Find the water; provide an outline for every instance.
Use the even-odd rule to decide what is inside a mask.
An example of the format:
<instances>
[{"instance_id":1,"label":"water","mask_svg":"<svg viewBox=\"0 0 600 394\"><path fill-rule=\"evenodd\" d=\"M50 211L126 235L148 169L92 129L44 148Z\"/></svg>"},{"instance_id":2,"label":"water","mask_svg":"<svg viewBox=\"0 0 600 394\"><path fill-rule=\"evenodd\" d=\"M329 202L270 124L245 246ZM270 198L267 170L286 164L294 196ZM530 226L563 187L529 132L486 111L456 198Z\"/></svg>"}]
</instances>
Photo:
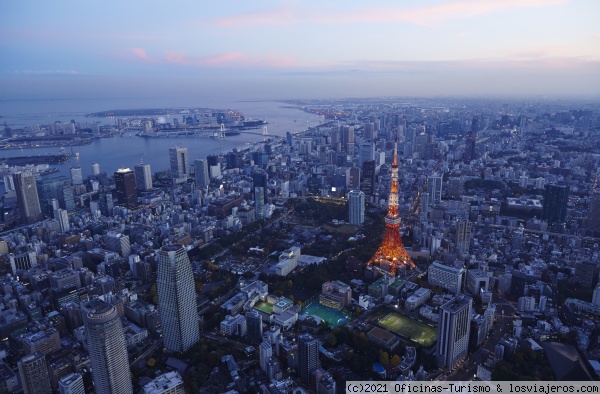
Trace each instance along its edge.
<instances>
[{"instance_id":1,"label":"water","mask_svg":"<svg viewBox=\"0 0 600 394\"><path fill-rule=\"evenodd\" d=\"M68 122L72 119L81 123L99 121L103 124L114 124L116 118L86 118L84 114L113 109L185 107L192 108L229 109L238 110L248 119L266 119L269 134L275 136L285 136L286 132L298 132L322 122L323 118L300 110L285 108L283 103L270 101L203 100L195 103L174 98L141 98L137 99L21 100L0 100L0 122L6 122L11 128L19 128L36 124L43 125L57 121ZM222 140L204 137L184 136L164 138L141 138L126 133L119 137L95 139L90 145L66 147L68 153L72 151L79 153L79 158L72 158L64 164L54 165L61 173L68 175L68 169L72 166L82 166L84 178L91 174L91 164L96 162L100 164L101 171L111 174L121 167L132 167L142 159L144 163L150 164L153 172L161 171L169 168L168 148L175 146L188 148L190 162L196 159L203 159L209 155L227 152L237 147L264 140L261 135L248 134L226 137ZM59 153L57 148L32 148L0 151L0 157L9 157ZM261 129L250 131L260 133Z\"/></svg>"}]
</instances>

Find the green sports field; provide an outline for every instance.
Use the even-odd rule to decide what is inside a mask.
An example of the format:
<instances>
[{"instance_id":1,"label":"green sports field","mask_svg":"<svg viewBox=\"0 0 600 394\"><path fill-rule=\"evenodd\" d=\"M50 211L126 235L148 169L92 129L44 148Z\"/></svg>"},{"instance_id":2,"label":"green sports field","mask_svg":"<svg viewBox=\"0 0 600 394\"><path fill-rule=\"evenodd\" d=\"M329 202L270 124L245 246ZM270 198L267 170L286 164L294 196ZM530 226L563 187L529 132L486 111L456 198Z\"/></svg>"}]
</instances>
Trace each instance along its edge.
<instances>
[{"instance_id":1,"label":"green sports field","mask_svg":"<svg viewBox=\"0 0 600 394\"><path fill-rule=\"evenodd\" d=\"M273 312L273 305L263 301L258 301L254 306L254 308L264 312L267 313L272 314Z\"/></svg>"},{"instance_id":2,"label":"green sports field","mask_svg":"<svg viewBox=\"0 0 600 394\"><path fill-rule=\"evenodd\" d=\"M378 324L388 330L410 339L425 347L429 347L435 342L437 333L435 329L427 325L394 312L392 312L378 320Z\"/></svg>"},{"instance_id":3,"label":"green sports field","mask_svg":"<svg viewBox=\"0 0 600 394\"><path fill-rule=\"evenodd\" d=\"M320 303L313 303L304 310L300 315L311 315L316 316L329 323L329 326L333 328L337 327L346 323L348 319L344 314L319 304Z\"/></svg>"}]
</instances>

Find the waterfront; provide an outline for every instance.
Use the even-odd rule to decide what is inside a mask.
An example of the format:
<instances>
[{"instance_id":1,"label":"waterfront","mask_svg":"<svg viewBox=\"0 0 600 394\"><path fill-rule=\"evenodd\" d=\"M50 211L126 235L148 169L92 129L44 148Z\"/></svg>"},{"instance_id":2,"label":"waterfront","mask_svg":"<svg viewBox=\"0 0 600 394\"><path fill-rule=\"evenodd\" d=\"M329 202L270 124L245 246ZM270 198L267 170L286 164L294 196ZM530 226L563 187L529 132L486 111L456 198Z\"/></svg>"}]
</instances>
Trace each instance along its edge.
<instances>
[{"instance_id":1,"label":"waterfront","mask_svg":"<svg viewBox=\"0 0 600 394\"><path fill-rule=\"evenodd\" d=\"M81 166L85 177L91 174L91 164L96 162L100 164L101 170L111 174L121 166L132 167L141 161L150 164L153 172L162 171L169 168L168 149L176 145L188 148L190 163L196 159L204 158L208 155L227 152L235 148L263 140L263 136L256 134L243 134L217 139L200 136L182 136L166 138L139 138L128 132L119 137L94 139L90 145L66 147L68 153L79 153L78 158L73 157L65 163L54 165L58 170L68 176L70 166ZM73 119L78 122L100 121L104 124L114 124L117 118L88 118L84 116L89 113L116 108L186 107L178 99L171 103L168 99L158 99L154 101L142 100L138 103L133 100L124 101L84 100L55 100L5 101L0 102L0 114L10 127L18 128L38 124L42 125L58 121L67 122ZM240 111L248 119L265 119L268 123L267 127L270 136L285 136L288 131L294 133L302 131L308 127L317 125L323 121L322 117L287 107L284 103L269 101L214 101L204 101L190 106L218 109L232 109ZM4 150L0 152L2 157L10 157L60 153L57 148L33 148L27 149ZM27 112L26 108L31 108L31 112Z\"/></svg>"}]
</instances>

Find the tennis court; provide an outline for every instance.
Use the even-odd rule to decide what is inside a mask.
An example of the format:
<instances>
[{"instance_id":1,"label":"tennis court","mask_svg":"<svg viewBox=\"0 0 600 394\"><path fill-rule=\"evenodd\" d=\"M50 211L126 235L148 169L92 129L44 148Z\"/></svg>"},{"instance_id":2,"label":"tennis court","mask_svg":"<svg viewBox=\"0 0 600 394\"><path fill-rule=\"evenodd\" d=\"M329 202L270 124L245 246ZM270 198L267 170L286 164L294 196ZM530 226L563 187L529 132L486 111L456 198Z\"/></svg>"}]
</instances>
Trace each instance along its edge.
<instances>
[{"instance_id":1,"label":"tennis court","mask_svg":"<svg viewBox=\"0 0 600 394\"><path fill-rule=\"evenodd\" d=\"M427 325L394 312L393 312L381 318L378 322L382 327L388 330L410 339L425 347L429 347L435 342L437 334L435 329Z\"/></svg>"},{"instance_id":2,"label":"tennis court","mask_svg":"<svg viewBox=\"0 0 600 394\"><path fill-rule=\"evenodd\" d=\"M304 310L300 315L310 315L318 317L324 321L328 322L328 323L331 328L337 327L346 323L348 319L345 315L337 311L326 307L318 303L313 303Z\"/></svg>"}]
</instances>

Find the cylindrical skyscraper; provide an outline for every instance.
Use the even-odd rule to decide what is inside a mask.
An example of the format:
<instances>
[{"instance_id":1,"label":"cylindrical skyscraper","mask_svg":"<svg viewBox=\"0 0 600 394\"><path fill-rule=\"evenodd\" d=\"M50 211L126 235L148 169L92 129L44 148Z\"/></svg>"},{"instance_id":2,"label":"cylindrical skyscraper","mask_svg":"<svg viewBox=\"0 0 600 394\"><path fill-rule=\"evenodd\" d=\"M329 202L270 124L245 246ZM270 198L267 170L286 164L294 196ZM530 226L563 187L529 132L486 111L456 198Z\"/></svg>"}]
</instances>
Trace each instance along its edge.
<instances>
[{"instance_id":1,"label":"cylindrical skyscraper","mask_svg":"<svg viewBox=\"0 0 600 394\"><path fill-rule=\"evenodd\" d=\"M96 299L82 305L83 316L92 369L92 375L96 394L129 394L133 392L125 337L122 325L117 309L112 305L100 300Z\"/></svg>"},{"instance_id":2,"label":"cylindrical skyscraper","mask_svg":"<svg viewBox=\"0 0 600 394\"><path fill-rule=\"evenodd\" d=\"M182 246L173 244L165 246L159 251L157 269L157 285L159 305L165 347L170 351L183 352L187 350L199 340L199 327L197 317L197 310L196 295L192 267L186 251Z\"/></svg>"}]
</instances>

